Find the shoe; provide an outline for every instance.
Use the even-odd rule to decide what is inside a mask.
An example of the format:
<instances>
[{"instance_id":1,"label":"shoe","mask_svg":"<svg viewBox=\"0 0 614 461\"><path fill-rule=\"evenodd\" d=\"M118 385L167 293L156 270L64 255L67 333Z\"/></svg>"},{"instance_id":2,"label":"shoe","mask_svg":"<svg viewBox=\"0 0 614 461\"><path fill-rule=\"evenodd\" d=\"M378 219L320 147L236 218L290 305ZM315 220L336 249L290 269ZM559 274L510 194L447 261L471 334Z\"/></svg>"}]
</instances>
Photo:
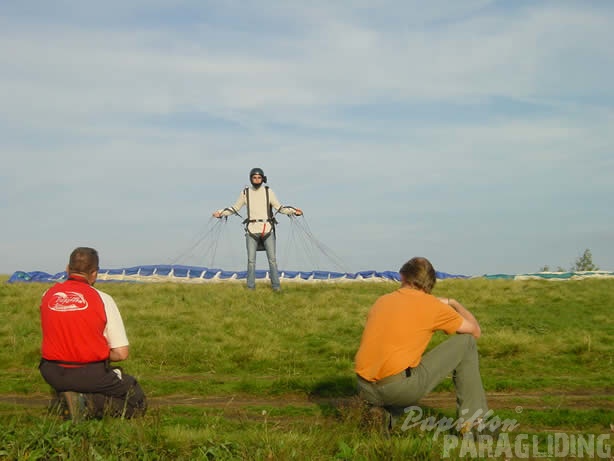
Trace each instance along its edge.
<instances>
[{"instance_id":1,"label":"shoe","mask_svg":"<svg viewBox=\"0 0 614 461\"><path fill-rule=\"evenodd\" d=\"M381 407L368 404L363 419L363 423L368 429L385 436L389 436L392 429L392 420L391 415L387 410Z\"/></svg>"},{"instance_id":2,"label":"shoe","mask_svg":"<svg viewBox=\"0 0 614 461\"><path fill-rule=\"evenodd\" d=\"M273 290L271 291L276 292L281 292L281 288L280 287L276 287L271 289Z\"/></svg>"},{"instance_id":3,"label":"shoe","mask_svg":"<svg viewBox=\"0 0 614 461\"><path fill-rule=\"evenodd\" d=\"M66 421L69 419L74 422L78 422L89 418L91 413L87 394L84 394L70 391L59 393L59 399L65 402L62 407L68 409L63 411L62 415Z\"/></svg>"},{"instance_id":4,"label":"shoe","mask_svg":"<svg viewBox=\"0 0 614 461\"><path fill-rule=\"evenodd\" d=\"M66 399L64 397L63 393L59 393L55 392L49 404L48 410L49 414L50 414L62 417L63 420L70 420L71 418L70 412L67 403Z\"/></svg>"}]
</instances>

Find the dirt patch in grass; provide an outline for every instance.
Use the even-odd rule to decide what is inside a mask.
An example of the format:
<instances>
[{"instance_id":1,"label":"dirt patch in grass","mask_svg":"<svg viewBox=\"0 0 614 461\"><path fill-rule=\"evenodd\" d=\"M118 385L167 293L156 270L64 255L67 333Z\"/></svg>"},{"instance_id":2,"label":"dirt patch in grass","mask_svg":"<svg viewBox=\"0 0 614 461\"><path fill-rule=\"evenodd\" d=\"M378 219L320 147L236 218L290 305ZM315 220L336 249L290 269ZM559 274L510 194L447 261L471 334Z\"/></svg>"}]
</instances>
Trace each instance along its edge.
<instances>
[{"instance_id":1,"label":"dirt patch in grass","mask_svg":"<svg viewBox=\"0 0 614 461\"><path fill-rule=\"evenodd\" d=\"M364 426L365 406L357 396L331 397L285 394L274 396L235 395L211 395L207 396L179 395L149 396L149 414L169 412L174 413L183 408L202 409L204 413L218 416L229 420L258 423L265 421L278 430L303 430L306 425L332 427L340 423L354 424L358 421ZM614 411L614 400L610 389L591 390L567 393L557 392L504 392L488 393L487 397L490 408L494 410L506 410L508 414L520 414L527 410L544 411L567 410L571 411L594 410ZM51 395L42 393L30 395L0 395L0 418L7 414L14 415L24 410L44 411L50 401ZM440 392L430 394L419 402L426 415L444 416L442 411L449 415L453 414L456 403L453 392ZM559 429L558 423L538 422L534 420L530 423L526 420L522 422L524 430L544 431Z\"/></svg>"},{"instance_id":2,"label":"dirt patch in grass","mask_svg":"<svg viewBox=\"0 0 614 461\"><path fill-rule=\"evenodd\" d=\"M308 407L321 406L340 407L350 404L355 397L331 397L309 396L294 394L286 394L271 397L265 396L241 395L207 396L179 395L148 396L150 407L194 406L206 408L221 409L253 408L264 407L274 408L289 407ZM595 409L614 410L614 404L612 389L591 389L584 391L575 390L567 393L558 391L530 392L496 392L487 394L487 399L490 407L494 409L514 409L518 407L537 410L552 409ZM28 407L44 406L50 401L50 395L45 394L20 395L16 394L0 395L0 403L20 405ZM431 393L420 401L419 405L427 407L443 409L455 407L455 395L451 392Z\"/></svg>"}]
</instances>

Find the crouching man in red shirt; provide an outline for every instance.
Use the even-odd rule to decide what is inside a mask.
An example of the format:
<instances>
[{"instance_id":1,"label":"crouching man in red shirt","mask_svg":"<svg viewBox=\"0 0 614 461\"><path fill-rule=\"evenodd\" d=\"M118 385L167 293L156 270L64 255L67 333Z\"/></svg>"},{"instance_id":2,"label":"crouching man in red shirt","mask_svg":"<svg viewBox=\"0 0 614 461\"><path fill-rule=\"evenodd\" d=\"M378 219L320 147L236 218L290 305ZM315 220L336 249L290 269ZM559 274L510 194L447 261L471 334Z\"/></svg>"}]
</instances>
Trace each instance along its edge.
<instances>
[{"instance_id":1,"label":"crouching man in red shirt","mask_svg":"<svg viewBox=\"0 0 614 461\"><path fill-rule=\"evenodd\" d=\"M78 247L71 254L67 268L68 280L56 284L43 294L40 309L42 333L42 357L39 369L43 378L58 394L67 393L73 397L80 394L82 410L87 416L100 418L105 414L128 418L144 414L147 406L145 395L135 378L122 372L121 368L111 366L110 362L124 361L129 355L129 344L122 319L116 303L111 296L94 288L99 268L98 252L94 248Z\"/></svg>"}]
</instances>

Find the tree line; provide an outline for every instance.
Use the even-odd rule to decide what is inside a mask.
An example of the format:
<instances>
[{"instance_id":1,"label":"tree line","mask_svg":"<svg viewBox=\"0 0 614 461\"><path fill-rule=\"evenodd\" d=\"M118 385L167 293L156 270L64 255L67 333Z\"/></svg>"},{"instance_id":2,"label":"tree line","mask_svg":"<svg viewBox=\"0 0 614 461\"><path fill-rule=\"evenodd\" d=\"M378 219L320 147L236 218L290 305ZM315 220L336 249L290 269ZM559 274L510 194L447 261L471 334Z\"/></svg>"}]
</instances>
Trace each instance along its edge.
<instances>
[{"instance_id":1,"label":"tree line","mask_svg":"<svg viewBox=\"0 0 614 461\"><path fill-rule=\"evenodd\" d=\"M599 270L599 267L593 263L593 259L591 251L587 248L574 262L572 266L568 270L558 265L556 269L552 269L549 265L543 265L539 272L566 272L595 271Z\"/></svg>"}]
</instances>

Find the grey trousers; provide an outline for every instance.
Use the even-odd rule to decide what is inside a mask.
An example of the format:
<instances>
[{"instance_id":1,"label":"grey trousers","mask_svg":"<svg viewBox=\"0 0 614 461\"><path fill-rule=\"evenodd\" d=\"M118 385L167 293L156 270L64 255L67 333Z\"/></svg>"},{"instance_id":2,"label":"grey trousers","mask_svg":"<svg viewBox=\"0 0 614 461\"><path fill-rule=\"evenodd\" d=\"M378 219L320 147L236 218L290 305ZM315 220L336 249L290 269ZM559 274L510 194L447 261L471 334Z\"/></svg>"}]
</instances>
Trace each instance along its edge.
<instances>
[{"instance_id":1,"label":"grey trousers","mask_svg":"<svg viewBox=\"0 0 614 461\"><path fill-rule=\"evenodd\" d=\"M456 389L457 417L467 420L476 414L483 416L488 410L485 394L480 376L478 355L476 342L474 337L468 334L456 334L434 348L423 356L419 365L411 370L411 375L390 383L384 384L371 383L358 377L358 388L360 396L373 405L383 407L391 413L394 421L403 415L406 407L414 405L442 381L451 374Z\"/></svg>"}]
</instances>

